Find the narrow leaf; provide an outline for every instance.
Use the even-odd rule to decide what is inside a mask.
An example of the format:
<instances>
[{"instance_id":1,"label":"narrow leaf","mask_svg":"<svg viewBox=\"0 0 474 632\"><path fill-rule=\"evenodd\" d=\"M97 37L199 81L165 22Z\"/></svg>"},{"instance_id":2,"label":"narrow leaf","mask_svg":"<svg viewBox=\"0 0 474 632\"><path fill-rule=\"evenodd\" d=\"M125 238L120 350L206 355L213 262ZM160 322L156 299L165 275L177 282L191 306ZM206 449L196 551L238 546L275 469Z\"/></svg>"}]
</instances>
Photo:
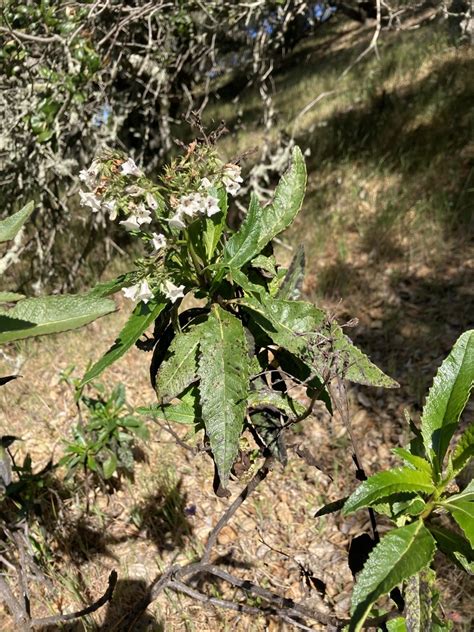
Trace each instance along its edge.
<instances>
[{"instance_id":1,"label":"narrow leaf","mask_svg":"<svg viewBox=\"0 0 474 632\"><path fill-rule=\"evenodd\" d=\"M412 465L415 469L426 472L431 476L432 474L432 468L429 462L425 459L416 455L412 454L409 450L402 448L393 448L392 452L404 460L407 464Z\"/></svg>"},{"instance_id":2,"label":"narrow leaf","mask_svg":"<svg viewBox=\"0 0 474 632\"><path fill-rule=\"evenodd\" d=\"M373 604L383 595L388 593L401 582L417 573L430 564L436 548L434 539L421 520L391 531L382 538L380 542L371 553L363 569L358 577L352 596L351 621L349 625L349 632L357 632L361 630Z\"/></svg>"},{"instance_id":3,"label":"narrow leaf","mask_svg":"<svg viewBox=\"0 0 474 632\"><path fill-rule=\"evenodd\" d=\"M112 300L91 297L87 295L54 295L43 297L20 300L11 310L0 312L0 343L8 342L29 337L61 332L83 326L102 316L115 310L115 305Z\"/></svg>"},{"instance_id":4,"label":"narrow leaf","mask_svg":"<svg viewBox=\"0 0 474 632\"><path fill-rule=\"evenodd\" d=\"M304 413L306 409L303 405L282 393L268 389L260 389L260 390L250 392L248 396L247 407L257 409L267 407L272 407L282 411L291 417L295 417Z\"/></svg>"},{"instance_id":5,"label":"narrow leaf","mask_svg":"<svg viewBox=\"0 0 474 632\"><path fill-rule=\"evenodd\" d=\"M161 365L158 371L156 379L156 390L158 398L161 402L165 404L182 393L197 377L197 359L198 349L201 338L203 324L192 327L184 333L177 333L168 350L167 357Z\"/></svg>"},{"instance_id":6,"label":"narrow leaf","mask_svg":"<svg viewBox=\"0 0 474 632\"><path fill-rule=\"evenodd\" d=\"M200 350L201 354L198 364L198 374L200 378L200 391L202 414L213 455L223 487L227 484L231 468L237 455L239 439L243 427L248 390L249 370L249 362L245 332L241 322L234 316L220 307L215 304L204 329Z\"/></svg>"},{"instance_id":7,"label":"narrow leaf","mask_svg":"<svg viewBox=\"0 0 474 632\"><path fill-rule=\"evenodd\" d=\"M459 499L455 500L451 500L441 503L451 514L459 526L463 531L470 543L471 547L474 547L474 502Z\"/></svg>"},{"instance_id":8,"label":"narrow leaf","mask_svg":"<svg viewBox=\"0 0 474 632\"><path fill-rule=\"evenodd\" d=\"M345 497L329 503L328 503L322 507L316 512L314 516L315 518L324 516L337 511L340 511L343 507L348 498L349 497Z\"/></svg>"},{"instance_id":9,"label":"narrow leaf","mask_svg":"<svg viewBox=\"0 0 474 632\"><path fill-rule=\"evenodd\" d=\"M124 327L115 341L114 345L87 371L81 382L79 388L96 378L108 367L124 355L134 344L159 315L166 306L167 302L158 302L154 300L146 304L142 302L137 305Z\"/></svg>"},{"instance_id":10,"label":"narrow leaf","mask_svg":"<svg viewBox=\"0 0 474 632\"><path fill-rule=\"evenodd\" d=\"M428 524L428 527L437 542L439 549L455 563L469 573L474 575L474 551L467 540L457 533L439 525Z\"/></svg>"},{"instance_id":11,"label":"narrow leaf","mask_svg":"<svg viewBox=\"0 0 474 632\"><path fill-rule=\"evenodd\" d=\"M452 455L452 461L454 476L461 472L474 455L474 422L465 431L462 435Z\"/></svg>"},{"instance_id":12,"label":"narrow leaf","mask_svg":"<svg viewBox=\"0 0 474 632\"><path fill-rule=\"evenodd\" d=\"M346 515L359 509L370 505L379 500L384 499L396 493L417 492L428 494L433 493L435 489L434 485L429 474L406 467L380 472L370 477L359 486L349 498L345 504L343 512Z\"/></svg>"},{"instance_id":13,"label":"narrow leaf","mask_svg":"<svg viewBox=\"0 0 474 632\"><path fill-rule=\"evenodd\" d=\"M462 334L457 341L437 372L425 403L421 419L421 430L427 454L439 472L450 441L456 429L459 418L469 398L470 392L474 383L474 330L470 330Z\"/></svg>"},{"instance_id":14,"label":"narrow leaf","mask_svg":"<svg viewBox=\"0 0 474 632\"><path fill-rule=\"evenodd\" d=\"M0 242L10 241L16 236L33 211L35 206L32 200L19 211L10 216L5 219L0 221Z\"/></svg>"},{"instance_id":15,"label":"narrow leaf","mask_svg":"<svg viewBox=\"0 0 474 632\"><path fill-rule=\"evenodd\" d=\"M277 293L277 298L289 300L299 300L301 293L301 289L304 277L305 269L305 254L303 246L299 246L293 258L285 276Z\"/></svg>"},{"instance_id":16,"label":"narrow leaf","mask_svg":"<svg viewBox=\"0 0 474 632\"><path fill-rule=\"evenodd\" d=\"M254 257L261 253L262 249L278 234L290 225L302 206L306 183L306 170L303 156L299 147L294 147L291 164L288 170L282 177L276 189L273 202L262 209L256 197L252 195L247 215L238 232L229 239L224 250L223 264L229 267L240 268Z\"/></svg>"},{"instance_id":17,"label":"narrow leaf","mask_svg":"<svg viewBox=\"0 0 474 632\"><path fill-rule=\"evenodd\" d=\"M13 303L25 298L25 295L17 293L11 292L0 292L0 303Z\"/></svg>"}]
</instances>

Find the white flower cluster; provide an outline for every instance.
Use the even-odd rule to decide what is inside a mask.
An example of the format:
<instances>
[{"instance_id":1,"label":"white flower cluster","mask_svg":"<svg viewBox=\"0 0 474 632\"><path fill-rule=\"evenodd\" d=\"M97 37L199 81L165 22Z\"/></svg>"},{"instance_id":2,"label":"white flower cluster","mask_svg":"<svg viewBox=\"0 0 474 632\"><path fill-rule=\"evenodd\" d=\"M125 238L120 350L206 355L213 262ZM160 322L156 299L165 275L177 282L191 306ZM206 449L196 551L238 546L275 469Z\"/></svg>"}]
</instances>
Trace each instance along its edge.
<instances>
[{"instance_id":1,"label":"white flower cluster","mask_svg":"<svg viewBox=\"0 0 474 632\"><path fill-rule=\"evenodd\" d=\"M235 196L241 187L243 180L241 176L241 168L237 165L232 163L228 163L223 167L222 181L227 192L230 194Z\"/></svg>"},{"instance_id":2,"label":"white flower cluster","mask_svg":"<svg viewBox=\"0 0 474 632\"><path fill-rule=\"evenodd\" d=\"M204 216L211 217L220 211L218 199L208 193L203 193L198 191L180 197L176 206L174 215L168 220L171 227L181 229L186 227L185 218L192 220L200 216Z\"/></svg>"},{"instance_id":3,"label":"white flower cluster","mask_svg":"<svg viewBox=\"0 0 474 632\"><path fill-rule=\"evenodd\" d=\"M153 293L146 279L134 285L122 289L124 296L136 303L140 301L146 304L153 297ZM184 297L184 285L176 286L171 280L165 280L160 289L173 304L178 298Z\"/></svg>"}]
</instances>

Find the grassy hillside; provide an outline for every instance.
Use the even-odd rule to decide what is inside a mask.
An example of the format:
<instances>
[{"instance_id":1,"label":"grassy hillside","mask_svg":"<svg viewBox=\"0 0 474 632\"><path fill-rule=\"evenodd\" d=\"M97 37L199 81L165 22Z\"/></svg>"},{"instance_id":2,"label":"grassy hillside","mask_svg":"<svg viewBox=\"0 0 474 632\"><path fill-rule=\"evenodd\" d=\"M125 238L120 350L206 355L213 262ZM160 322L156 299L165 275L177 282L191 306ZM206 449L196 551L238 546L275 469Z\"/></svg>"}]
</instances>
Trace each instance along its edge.
<instances>
[{"instance_id":1,"label":"grassy hillside","mask_svg":"<svg viewBox=\"0 0 474 632\"><path fill-rule=\"evenodd\" d=\"M352 387L350 398L352 426L368 474L394 462L390 449L406 442L408 434L402 415L406 407L416 415L437 366L473 315L472 274L474 256L469 239L474 181L473 113L474 87L471 50L454 46L443 26L430 22L416 30L381 35L378 59L370 53L341 78L342 73L371 40L373 27L333 22L322 37L304 42L275 77L275 102L279 115L272 135L291 134L308 154L309 186L303 211L278 251L281 258L288 259L291 246L305 242L308 268L305 293L334 311L343 321L356 316L360 324L348 333L402 386L397 392ZM67 630L121 630L120 620L166 565L193 558L228 502L211 493L212 463L205 453L185 451L164 428L149 421L151 439L142 448L133 483L126 481L113 495L66 483L63 469L53 470L42 492L42 503L53 497L55 513L44 517L44 526L32 534L50 582L35 582L32 589L33 612L37 616L84 606L103 592L112 567L120 573L115 600L105 608ZM220 535L217 548L219 559L237 574L315 608L345 616L349 609L353 580L347 564L347 548L352 537L369 529L365 512L343 519L339 513L315 521L315 509L348 493L355 487L349 436L343 423L320 409L298 429L285 471L278 467ZM36 472L52 457L57 462L78 418L72 392L58 377L73 363L81 376L89 360L96 360L110 345L125 318L120 311L82 330L57 337L21 342L1 358L1 376L18 371L25 376L0 389L1 432L21 436L14 449L19 463L29 451ZM155 602L135 630L275 632L286 629L276 621L216 609L170 592ZM235 104L222 98L209 106L207 121L225 119L232 133L221 142L228 157L261 144L262 137L258 93L248 89ZM446 612L457 630L472 630L472 582L441 557L435 559ZM131 406L151 403L155 397L148 381L149 355L135 349L102 377L107 388L123 381ZM302 567L326 584L326 596L303 583ZM0 630L13 630L12 621L0 610ZM321 93L329 93L298 119L297 114ZM223 585L215 589L216 596L234 597ZM303 446L311 455L306 461L296 456ZM245 482L231 482L233 498ZM91 502L91 512L85 512L85 495ZM186 428L177 427L180 438L185 438Z\"/></svg>"}]
</instances>

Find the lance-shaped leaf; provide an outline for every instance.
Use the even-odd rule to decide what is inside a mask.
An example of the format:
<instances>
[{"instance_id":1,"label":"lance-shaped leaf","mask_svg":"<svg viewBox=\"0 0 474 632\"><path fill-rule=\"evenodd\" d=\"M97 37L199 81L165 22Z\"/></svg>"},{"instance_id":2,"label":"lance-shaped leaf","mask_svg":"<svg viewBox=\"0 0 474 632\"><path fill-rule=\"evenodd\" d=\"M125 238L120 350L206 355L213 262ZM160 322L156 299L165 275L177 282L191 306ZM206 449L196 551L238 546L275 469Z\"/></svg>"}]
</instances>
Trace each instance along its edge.
<instances>
[{"instance_id":1,"label":"lance-shaped leaf","mask_svg":"<svg viewBox=\"0 0 474 632\"><path fill-rule=\"evenodd\" d=\"M125 273L114 279L96 284L88 293L89 296L104 297L109 296L117 292L123 288L132 285L140 280L140 273L136 271L131 271L133 272Z\"/></svg>"},{"instance_id":2,"label":"lance-shaped leaf","mask_svg":"<svg viewBox=\"0 0 474 632\"><path fill-rule=\"evenodd\" d=\"M155 299L146 304L141 302L136 306L124 327L119 334L113 345L86 373L81 382L79 388L96 378L108 367L124 355L134 344L159 315L166 306L167 302L161 302Z\"/></svg>"},{"instance_id":3,"label":"lance-shaped leaf","mask_svg":"<svg viewBox=\"0 0 474 632\"><path fill-rule=\"evenodd\" d=\"M443 460L450 441L456 429L460 415L468 400L470 392L474 383L474 330L469 330L460 336L448 356L443 362L436 375L426 400L421 419L421 430L426 451L428 456L438 471L441 471Z\"/></svg>"},{"instance_id":4,"label":"lance-shaped leaf","mask_svg":"<svg viewBox=\"0 0 474 632\"><path fill-rule=\"evenodd\" d=\"M351 620L349 626L349 632L358 632L363 626L372 606L378 598L389 593L396 586L429 565L433 557L436 547L434 539L424 525L421 519L409 525L393 530L383 537L380 542L370 554L366 563L358 578L352 594Z\"/></svg>"},{"instance_id":5,"label":"lance-shaped leaf","mask_svg":"<svg viewBox=\"0 0 474 632\"><path fill-rule=\"evenodd\" d=\"M306 170L303 156L299 147L294 147L291 164L287 172L282 176L276 189L274 198L271 204L261 209L257 197L252 195L247 215L240 228L228 241L224 250L223 262L225 266L232 268L239 268L256 256L261 253L262 249L277 235L290 225L302 206L306 183Z\"/></svg>"},{"instance_id":6,"label":"lance-shaped leaf","mask_svg":"<svg viewBox=\"0 0 474 632\"><path fill-rule=\"evenodd\" d=\"M154 404L144 407L140 407L136 410L141 414L149 414L155 417L161 418L167 421L188 425L195 425L197 431L202 425L202 415L199 400L199 389L194 385L181 395L180 400L170 404L163 405L159 404Z\"/></svg>"},{"instance_id":7,"label":"lance-shaped leaf","mask_svg":"<svg viewBox=\"0 0 474 632\"><path fill-rule=\"evenodd\" d=\"M452 500L443 501L442 506L449 510L454 519L463 531L470 543L470 544L474 549L474 502L468 500L458 499Z\"/></svg>"},{"instance_id":8,"label":"lance-shaped leaf","mask_svg":"<svg viewBox=\"0 0 474 632\"><path fill-rule=\"evenodd\" d=\"M62 332L83 326L102 316L115 310L115 305L113 301L106 299L91 297L87 295L55 295L37 298L30 298L17 302L13 308L7 311L0 312L0 343L8 342L29 337Z\"/></svg>"},{"instance_id":9,"label":"lance-shaped leaf","mask_svg":"<svg viewBox=\"0 0 474 632\"><path fill-rule=\"evenodd\" d=\"M413 454L408 450L404 448L395 448L391 451L400 457L404 461L408 464L414 466L412 467L416 469L427 473L432 477L432 468L429 462L425 459L419 456Z\"/></svg>"},{"instance_id":10,"label":"lance-shaped leaf","mask_svg":"<svg viewBox=\"0 0 474 632\"><path fill-rule=\"evenodd\" d=\"M243 426L247 400L249 381L249 362L246 336L241 321L215 304L202 331L203 335L200 346L200 356L198 364L198 373L200 380L200 392L202 415L213 455L219 474L222 486L226 485L233 464L237 455L239 439Z\"/></svg>"},{"instance_id":11,"label":"lance-shaped leaf","mask_svg":"<svg viewBox=\"0 0 474 632\"><path fill-rule=\"evenodd\" d=\"M262 412L251 414L251 424L257 435L258 440L268 449L270 453L284 465L287 463L287 454L282 431L282 425L280 415L267 410Z\"/></svg>"},{"instance_id":12,"label":"lance-shaped leaf","mask_svg":"<svg viewBox=\"0 0 474 632\"><path fill-rule=\"evenodd\" d=\"M305 301L291 301L273 298L263 291L257 296L247 295L238 301L243 307L251 312L254 319L259 326L275 343L293 353L304 362L310 365L317 374L322 375L329 370L339 373L349 380L358 383L389 388L398 387L397 383L385 374L370 361L368 357L355 346L336 323L328 324L325 312ZM241 284L241 276L237 280Z\"/></svg>"},{"instance_id":13,"label":"lance-shaped leaf","mask_svg":"<svg viewBox=\"0 0 474 632\"><path fill-rule=\"evenodd\" d=\"M466 465L474 455L474 422L463 433L452 455L452 461L454 476L461 472Z\"/></svg>"},{"instance_id":14,"label":"lance-shaped leaf","mask_svg":"<svg viewBox=\"0 0 474 632\"><path fill-rule=\"evenodd\" d=\"M293 258L284 278L276 295L277 298L291 300L299 300L301 293L301 289L304 277L305 269L305 254L303 246L299 246Z\"/></svg>"},{"instance_id":15,"label":"lance-shaped leaf","mask_svg":"<svg viewBox=\"0 0 474 632\"><path fill-rule=\"evenodd\" d=\"M455 563L470 574L474 574L474 551L467 540L457 533L446 528L440 525L429 524L428 527L437 542L439 549Z\"/></svg>"},{"instance_id":16,"label":"lance-shaped leaf","mask_svg":"<svg viewBox=\"0 0 474 632\"><path fill-rule=\"evenodd\" d=\"M256 409L268 407L280 410L291 417L296 417L303 414L306 410L304 406L283 393L282 393L268 389L260 389L260 390L250 392L248 396L247 407Z\"/></svg>"},{"instance_id":17,"label":"lance-shaped leaf","mask_svg":"<svg viewBox=\"0 0 474 632\"><path fill-rule=\"evenodd\" d=\"M34 202L31 201L19 211L0 221L0 242L10 241L16 236L33 211L34 209Z\"/></svg>"},{"instance_id":18,"label":"lance-shaped leaf","mask_svg":"<svg viewBox=\"0 0 474 632\"><path fill-rule=\"evenodd\" d=\"M378 501L399 493L418 492L426 494L434 493L435 487L429 474L425 472L414 470L408 467L406 467L380 472L370 477L358 487L345 503L343 511L345 515L372 504Z\"/></svg>"},{"instance_id":19,"label":"lance-shaped leaf","mask_svg":"<svg viewBox=\"0 0 474 632\"><path fill-rule=\"evenodd\" d=\"M0 292L0 303L13 303L25 298L25 295L17 293L11 292Z\"/></svg>"},{"instance_id":20,"label":"lance-shaped leaf","mask_svg":"<svg viewBox=\"0 0 474 632\"><path fill-rule=\"evenodd\" d=\"M176 334L167 352L167 357L161 365L156 376L156 392L159 400L165 404L175 397L181 394L197 377L197 362L198 350L202 333L202 329L205 323L200 324L192 327L185 332Z\"/></svg>"}]
</instances>

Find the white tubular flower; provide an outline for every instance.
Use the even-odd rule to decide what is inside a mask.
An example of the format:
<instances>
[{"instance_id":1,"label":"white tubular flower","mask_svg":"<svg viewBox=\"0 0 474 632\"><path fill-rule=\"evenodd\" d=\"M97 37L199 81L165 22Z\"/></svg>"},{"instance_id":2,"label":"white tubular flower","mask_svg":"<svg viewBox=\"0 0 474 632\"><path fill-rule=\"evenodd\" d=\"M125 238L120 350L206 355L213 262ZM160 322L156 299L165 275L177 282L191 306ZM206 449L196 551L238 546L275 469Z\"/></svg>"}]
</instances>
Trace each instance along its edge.
<instances>
[{"instance_id":1,"label":"white tubular flower","mask_svg":"<svg viewBox=\"0 0 474 632\"><path fill-rule=\"evenodd\" d=\"M173 303L179 298L185 297L183 291L185 285L177 286L172 282L170 280L166 280L163 284L161 288L165 295L167 299L169 299Z\"/></svg>"},{"instance_id":2,"label":"white tubular flower","mask_svg":"<svg viewBox=\"0 0 474 632\"><path fill-rule=\"evenodd\" d=\"M176 214L180 216L186 215L192 218L199 214L201 210L202 202L202 195L196 192L180 197L176 209Z\"/></svg>"},{"instance_id":3,"label":"white tubular flower","mask_svg":"<svg viewBox=\"0 0 474 632\"><path fill-rule=\"evenodd\" d=\"M152 238L151 242L153 249L152 255L153 254L157 254L161 249L166 247L167 242L165 237L162 234L152 233Z\"/></svg>"},{"instance_id":4,"label":"white tubular flower","mask_svg":"<svg viewBox=\"0 0 474 632\"><path fill-rule=\"evenodd\" d=\"M203 205L207 216L210 217L220 212L220 208L219 205L218 200L215 196L208 195L203 201Z\"/></svg>"},{"instance_id":5,"label":"white tubular flower","mask_svg":"<svg viewBox=\"0 0 474 632\"><path fill-rule=\"evenodd\" d=\"M151 213L142 203L138 205L130 205L132 211L130 215L124 220L118 223L123 225L125 229L130 230L139 230L142 224L148 224L152 222Z\"/></svg>"},{"instance_id":6,"label":"white tubular flower","mask_svg":"<svg viewBox=\"0 0 474 632\"><path fill-rule=\"evenodd\" d=\"M122 174L127 175L132 175L138 177L142 175L143 175L142 172L137 166L132 158L128 158L121 166L121 170Z\"/></svg>"},{"instance_id":7,"label":"white tubular flower","mask_svg":"<svg viewBox=\"0 0 474 632\"><path fill-rule=\"evenodd\" d=\"M96 160L94 160L88 169L81 170L79 173L79 179L87 185L90 189L94 188L97 182L97 177L99 173L100 163Z\"/></svg>"},{"instance_id":8,"label":"white tubular flower","mask_svg":"<svg viewBox=\"0 0 474 632\"><path fill-rule=\"evenodd\" d=\"M222 181L227 192L232 195L236 195L240 188L243 181L241 175L241 168L235 164L229 163L224 166L222 178Z\"/></svg>"},{"instance_id":9,"label":"white tubular flower","mask_svg":"<svg viewBox=\"0 0 474 632\"><path fill-rule=\"evenodd\" d=\"M185 222L184 222L181 214L177 212L172 217L168 219L169 224L171 228L175 228L182 229L186 228L186 226Z\"/></svg>"},{"instance_id":10,"label":"white tubular flower","mask_svg":"<svg viewBox=\"0 0 474 632\"><path fill-rule=\"evenodd\" d=\"M212 182L206 177L205 177L201 179L200 188L201 189L207 191L214 186L213 182Z\"/></svg>"},{"instance_id":11,"label":"white tubular flower","mask_svg":"<svg viewBox=\"0 0 474 632\"><path fill-rule=\"evenodd\" d=\"M93 192L89 192L79 191L80 199L80 206L89 206L92 210L92 212L96 213L100 210L101 206L101 201L99 197Z\"/></svg>"},{"instance_id":12,"label":"white tubular flower","mask_svg":"<svg viewBox=\"0 0 474 632\"><path fill-rule=\"evenodd\" d=\"M147 206L153 210L154 212L158 207L158 203L155 198L154 195L147 191L145 199Z\"/></svg>"},{"instance_id":13,"label":"white tubular flower","mask_svg":"<svg viewBox=\"0 0 474 632\"><path fill-rule=\"evenodd\" d=\"M111 221L114 221L117 217L118 212L117 211L117 204L116 200L110 200L103 203L102 207L109 213L109 217Z\"/></svg>"},{"instance_id":14,"label":"white tubular flower","mask_svg":"<svg viewBox=\"0 0 474 632\"><path fill-rule=\"evenodd\" d=\"M146 303L153 297L153 293L150 288L146 279L141 281L141 282L129 287L121 289L124 295L127 299L134 301L132 302L137 302L141 301Z\"/></svg>"},{"instance_id":15,"label":"white tubular flower","mask_svg":"<svg viewBox=\"0 0 474 632\"><path fill-rule=\"evenodd\" d=\"M145 190L137 185L130 185L125 188L125 193L132 197L138 197L145 193Z\"/></svg>"}]
</instances>

